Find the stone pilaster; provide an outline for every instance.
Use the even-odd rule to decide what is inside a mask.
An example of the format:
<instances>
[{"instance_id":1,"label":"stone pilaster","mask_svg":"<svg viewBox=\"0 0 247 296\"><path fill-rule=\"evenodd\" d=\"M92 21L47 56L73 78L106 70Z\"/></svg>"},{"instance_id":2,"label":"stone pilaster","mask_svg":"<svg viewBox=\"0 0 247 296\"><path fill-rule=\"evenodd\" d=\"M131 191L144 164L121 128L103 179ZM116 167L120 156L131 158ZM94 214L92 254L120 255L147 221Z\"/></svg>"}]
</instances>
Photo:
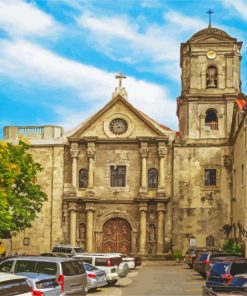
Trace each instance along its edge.
<instances>
[{"instance_id":1,"label":"stone pilaster","mask_svg":"<svg viewBox=\"0 0 247 296\"><path fill-rule=\"evenodd\" d=\"M71 155L72 159L72 184L76 189L77 185L77 173L78 175L77 168L77 160L79 152L78 145L78 143L71 143L70 150Z\"/></svg>"},{"instance_id":2,"label":"stone pilaster","mask_svg":"<svg viewBox=\"0 0 247 296\"><path fill-rule=\"evenodd\" d=\"M148 147L148 143L144 142L141 142L140 154L141 156L141 185L140 192L146 192L147 190L147 159L149 150Z\"/></svg>"},{"instance_id":3,"label":"stone pilaster","mask_svg":"<svg viewBox=\"0 0 247 296\"><path fill-rule=\"evenodd\" d=\"M94 186L94 158L96 153L95 144L94 142L89 142L87 146L87 153L89 166L88 169L88 188L93 188Z\"/></svg>"},{"instance_id":4,"label":"stone pilaster","mask_svg":"<svg viewBox=\"0 0 247 296\"><path fill-rule=\"evenodd\" d=\"M163 202L158 202L157 205L158 220L157 221L157 254L161 254L163 253L164 241L164 226L165 206Z\"/></svg>"},{"instance_id":5,"label":"stone pilaster","mask_svg":"<svg viewBox=\"0 0 247 296\"><path fill-rule=\"evenodd\" d=\"M139 229L140 233L139 238L139 253L143 255L146 254L147 235L146 223L147 219L147 203L145 202L143 202L139 204L140 220L140 225Z\"/></svg>"},{"instance_id":6,"label":"stone pilaster","mask_svg":"<svg viewBox=\"0 0 247 296\"><path fill-rule=\"evenodd\" d=\"M161 142L158 145L159 164L159 179L158 190L161 191L165 191L165 166L164 168L165 162L165 157L167 153L167 149L165 145L165 143Z\"/></svg>"},{"instance_id":7,"label":"stone pilaster","mask_svg":"<svg viewBox=\"0 0 247 296\"><path fill-rule=\"evenodd\" d=\"M93 250L93 233L94 227L93 229L94 223L94 213L95 209L92 203L87 203L86 208L86 220L87 218L86 227L86 248L87 252L92 252Z\"/></svg>"},{"instance_id":8,"label":"stone pilaster","mask_svg":"<svg viewBox=\"0 0 247 296\"><path fill-rule=\"evenodd\" d=\"M76 202L69 202L68 210L69 214L69 219L70 221L69 226L69 230L70 244L75 246L76 244L77 225L77 217L76 206Z\"/></svg>"}]
</instances>

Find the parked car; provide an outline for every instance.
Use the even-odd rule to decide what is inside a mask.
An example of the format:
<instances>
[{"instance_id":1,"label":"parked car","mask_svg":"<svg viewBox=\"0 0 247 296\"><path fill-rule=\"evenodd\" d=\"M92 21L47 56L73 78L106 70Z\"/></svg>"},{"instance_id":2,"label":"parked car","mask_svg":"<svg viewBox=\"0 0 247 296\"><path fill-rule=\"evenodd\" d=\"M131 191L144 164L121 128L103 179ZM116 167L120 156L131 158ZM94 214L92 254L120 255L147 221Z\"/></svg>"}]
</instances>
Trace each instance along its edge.
<instances>
[{"instance_id":1,"label":"parked car","mask_svg":"<svg viewBox=\"0 0 247 296\"><path fill-rule=\"evenodd\" d=\"M85 253L85 252L82 248L70 245L60 244L62 245L57 245L52 248L52 253L59 253L70 254L71 256L71 257L78 254Z\"/></svg>"},{"instance_id":2,"label":"parked car","mask_svg":"<svg viewBox=\"0 0 247 296\"><path fill-rule=\"evenodd\" d=\"M233 280L233 276L240 274L247 273L247 261L243 262L218 262L213 265L208 279L206 282L206 286L208 287L217 286L223 286L227 285Z\"/></svg>"},{"instance_id":3,"label":"parked car","mask_svg":"<svg viewBox=\"0 0 247 296\"><path fill-rule=\"evenodd\" d=\"M60 257L71 258L72 256L70 254L64 253L46 252L48 253L41 253L40 256L51 257Z\"/></svg>"},{"instance_id":4,"label":"parked car","mask_svg":"<svg viewBox=\"0 0 247 296\"><path fill-rule=\"evenodd\" d=\"M141 259L142 258L138 256L134 256L135 264L136 267L141 266L142 262Z\"/></svg>"},{"instance_id":5,"label":"parked car","mask_svg":"<svg viewBox=\"0 0 247 296\"><path fill-rule=\"evenodd\" d=\"M105 271L106 273L107 283L110 285L115 285L120 277L126 277L128 273L129 269L127 263L123 262L121 257L117 255L110 255L106 253L106 254L89 253L87 254L82 254L74 256L75 259L78 259L84 262L89 263Z\"/></svg>"},{"instance_id":6,"label":"parked car","mask_svg":"<svg viewBox=\"0 0 247 296\"><path fill-rule=\"evenodd\" d=\"M235 255L233 256L216 256L211 258L210 262L206 265L205 269L206 273L206 279L208 279L210 275L212 267L214 266L214 264L221 262L247 262L247 259L244 257L240 257Z\"/></svg>"},{"instance_id":7,"label":"parked car","mask_svg":"<svg viewBox=\"0 0 247 296\"><path fill-rule=\"evenodd\" d=\"M45 274L37 273L22 272L24 273L18 273L18 274L26 277L31 287L32 287L32 291L33 295L42 296L60 296L61 294L61 289L56 279L56 277Z\"/></svg>"},{"instance_id":8,"label":"parked car","mask_svg":"<svg viewBox=\"0 0 247 296\"><path fill-rule=\"evenodd\" d=\"M200 274L205 278L208 267L214 257L229 257L234 256L238 257L238 255L233 254L214 251L209 251L205 252L201 252L196 258L193 266L194 270L198 272ZM239 257L241 257L240 255Z\"/></svg>"},{"instance_id":9,"label":"parked car","mask_svg":"<svg viewBox=\"0 0 247 296\"><path fill-rule=\"evenodd\" d=\"M96 289L104 286L107 285L106 275L105 271L98 268L88 263L82 262L82 264L83 264L87 274L87 284L88 290L94 290Z\"/></svg>"},{"instance_id":10,"label":"parked car","mask_svg":"<svg viewBox=\"0 0 247 296\"><path fill-rule=\"evenodd\" d=\"M203 289L202 296L246 296L247 290L247 288L241 287L232 287L228 286L214 287L208 287L204 286Z\"/></svg>"},{"instance_id":11,"label":"parked car","mask_svg":"<svg viewBox=\"0 0 247 296\"><path fill-rule=\"evenodd\" d=\"M135 267L135 258L122 253L102 253L103 255L107 254L112 255L116 255L121 257L123 262L126 262L128 265L129 269L135 269L136 265Z\"/></svg>"},{"instance_id":12,"label":"parked car","mask_svg":"<svg viewBox=\"0 0 247 296\"><path fill-rule=\"evenodd\" d=\"M24 257L18 257L12 258L0 263L0 272L8 272L12 273L27 272L40 273L47 274L55 276L62 291L61 296L65 296L69 295L78 296L87 295L87 276L85 271L82 265L78 263L75 259L71 259L59 257L34 257L36 256L30 257L26 256Z\"/></svg>"},{"instance_id":13,"label":"parked car","mask_svg":"<svg viewBox=\"0 0 247 296\"><path fill-rule=\"evenodd\" d=\"M194 260L195 262L196 257L202 250L195 248L189 248L186 252L185 254L184 261L190 268L193 268Z\"/></svg>"},{"instance_id":14,"label":"parked car","mask_svg":"<svg viewBox=\"0 0 247 296\"><path fill-rule=\"evenodd\" d=\"M19 275L15 275L7 273L0 272L0 296L11 296L15 295L22 296L33 296L32 291L32 289L28 281L25 277Z\"/></svg>"}]
</instances>

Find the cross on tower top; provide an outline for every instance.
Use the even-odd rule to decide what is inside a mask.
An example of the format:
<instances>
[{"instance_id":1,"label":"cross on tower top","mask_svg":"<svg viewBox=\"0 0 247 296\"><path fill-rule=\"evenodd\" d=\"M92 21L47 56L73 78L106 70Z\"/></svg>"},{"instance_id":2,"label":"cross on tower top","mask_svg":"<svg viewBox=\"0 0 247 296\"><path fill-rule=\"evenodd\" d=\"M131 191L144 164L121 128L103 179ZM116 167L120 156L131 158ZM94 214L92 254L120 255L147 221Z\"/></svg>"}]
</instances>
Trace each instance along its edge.
<instances>
[{"instance_id":1,"label":"cross on tower top","mask_svg":"<svg viewBox=\"0 0 247 296\"><path fill-rule=\"evenodd\" d=\"M206 13L210 14L209 15L209 26L208 26L210 29L211 25L211 14L215 13L214 12L213 10L209 9Z\"/></svg>"},{"instance_id":2,"label":"cross on tower top","mask_svg":"<svg viewBox=\"0 0 247 296\"><path fill-rule=\"evenodd\" d=\"M119 79L119 87L123 86L122 85L122 79L125 79L126 77L123 73L119 72L121 73L117 73L115 76L116 79Z\"/></svg>"}]
</instances>

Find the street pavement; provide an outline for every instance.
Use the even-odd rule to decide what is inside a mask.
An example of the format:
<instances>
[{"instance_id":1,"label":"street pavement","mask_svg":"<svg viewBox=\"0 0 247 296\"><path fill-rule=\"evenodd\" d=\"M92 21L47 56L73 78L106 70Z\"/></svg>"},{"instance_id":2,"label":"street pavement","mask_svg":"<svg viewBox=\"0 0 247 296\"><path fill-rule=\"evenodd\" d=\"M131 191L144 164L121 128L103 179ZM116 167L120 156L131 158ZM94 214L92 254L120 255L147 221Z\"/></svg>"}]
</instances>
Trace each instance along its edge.
<instances>
[{"instance_id":1,"label":"street pavement","mask_svg":"<svg viewBox=\"0 0 247 296\"><path fill-rule=\"evenodd\" d=\"M171 263L161 264L157 264L157 262L149 262L135 270L130 272L127 278L120 279L114 287L105 287L89 294L93 295L102 296L158 296L162 295L173 296L202 296L202 287L205 282L197 273L190 269L184 264L177 264Z\"/></svg>"}]
</instances>

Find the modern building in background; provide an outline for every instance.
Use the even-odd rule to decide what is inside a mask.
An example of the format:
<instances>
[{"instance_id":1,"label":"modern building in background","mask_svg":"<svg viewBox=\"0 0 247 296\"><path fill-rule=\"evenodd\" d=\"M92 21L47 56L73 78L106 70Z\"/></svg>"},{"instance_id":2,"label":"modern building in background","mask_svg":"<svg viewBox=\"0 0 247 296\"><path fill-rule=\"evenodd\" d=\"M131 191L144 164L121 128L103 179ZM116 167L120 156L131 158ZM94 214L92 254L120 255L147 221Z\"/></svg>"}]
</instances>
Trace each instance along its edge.
<instances>
[{"instance_id":1,"label":"modern building in background","mask_svg":"<svg viewBox=\"0 0 247 296\"><path fill-rule=\"evenodd\" d=\"M241 61L241 43L220 29L209 27L195 34L185 43L181 43L181 94L177 101L177 114L179 121L179 132L176 132L152 119L131 104L126 91L122 84L123 75L118 75L119 83L107 105L72 131L64 133L62 127L53 126L25 127L8 126L4 128L5 140L16 142L21 135L30 139L32 155L44 168L39 177L39 182L48 196L38 220L34 222L32 228L12 239L12 250L33 253L50 251L53 245L61 243L68 243L81 246L88 251L107 252L111 251L143 255L145 257L161 256L171 250L186 249L191 244L199 246L221 246L226 238L233 237L244 245L247 234L246 187L246 124L245 97L241 93L240 65Z\"/></svg>"}]
</instances>

